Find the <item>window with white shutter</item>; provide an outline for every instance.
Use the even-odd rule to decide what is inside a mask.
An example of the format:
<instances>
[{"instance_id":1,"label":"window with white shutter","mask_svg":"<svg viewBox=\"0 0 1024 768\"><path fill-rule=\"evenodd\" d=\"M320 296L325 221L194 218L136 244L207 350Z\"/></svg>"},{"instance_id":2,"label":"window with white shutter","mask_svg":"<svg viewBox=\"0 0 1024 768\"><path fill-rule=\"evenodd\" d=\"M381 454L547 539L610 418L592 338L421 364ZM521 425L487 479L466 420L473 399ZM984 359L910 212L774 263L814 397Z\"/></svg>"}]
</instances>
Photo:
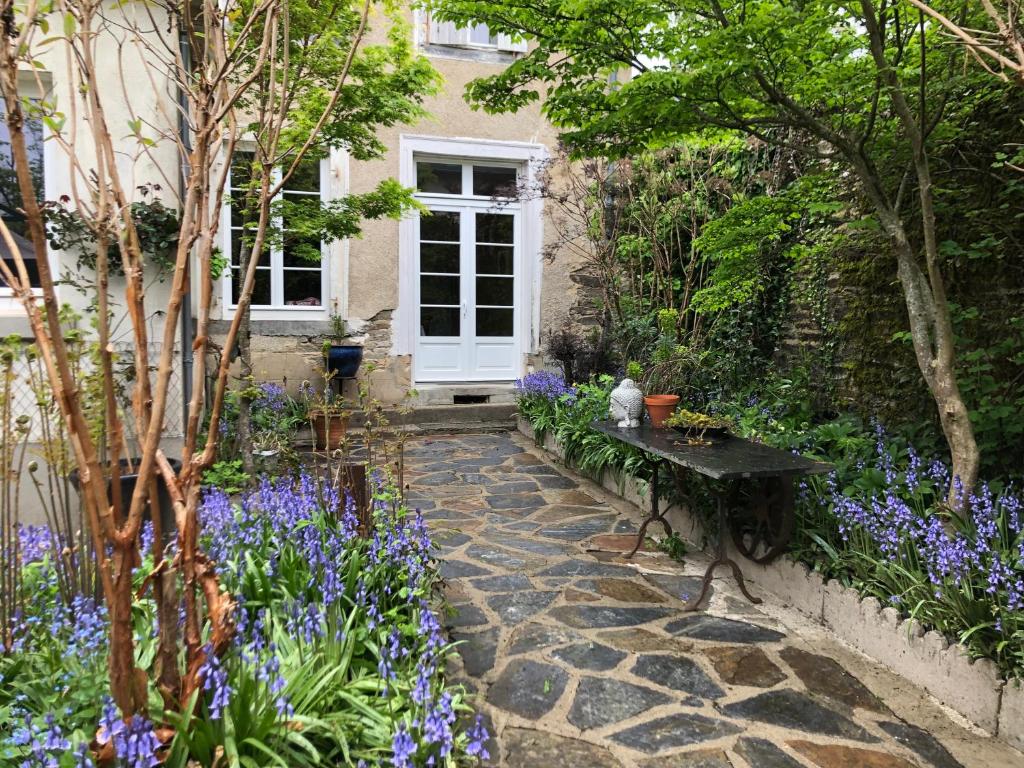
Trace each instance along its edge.
<instances>
[{"instance_id":1,"label":"window with white shutter","mask_svg":"<svg viewBox=\"0 0 1024 768\"><path fill-rule=\"evenodd\" d=\"M428 18L426 26L428 44L468 48L477 48L511 52L526 52L527 48L526 40L515 40L509 35L491 33L486 24L477 24L466 27L458 27L452 22L442 21Z\"/></svg>"}]
</instances>

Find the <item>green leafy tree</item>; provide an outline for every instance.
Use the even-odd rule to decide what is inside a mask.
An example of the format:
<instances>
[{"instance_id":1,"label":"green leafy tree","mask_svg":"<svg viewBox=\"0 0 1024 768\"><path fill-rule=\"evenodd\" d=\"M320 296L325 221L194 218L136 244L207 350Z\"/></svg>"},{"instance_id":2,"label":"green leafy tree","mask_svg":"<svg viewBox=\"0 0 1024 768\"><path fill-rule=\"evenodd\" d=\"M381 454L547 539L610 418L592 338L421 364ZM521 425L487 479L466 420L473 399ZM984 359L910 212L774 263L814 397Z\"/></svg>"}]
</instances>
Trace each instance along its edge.
<instances>
[{"instance_id":1,"label":"green leafy tree","mask_svg":"<svg viewBox=\"0 0 1024 768\"><path fill-rule=\"evenodd\" d=\"M425 57L415 54L410 27L402 19L403 5L387 2L374 6L375 13L368 17L363 3L340 0L325 3L308 0L289 0L285 19L274 32L273 57L265 72L257 79L241 105L249 119L242 124L242 164L236 160L234 187L244 189L240 200L245 231L239 258L239 275L247 274L251 255L269 247L284 248L290 257L317 262L321 257L321 244L359 235L362 220L397 217L414 205L412 192L391 179L381 181L375 190L362 194L350 194L324 201L317 197L289 198L278 193L328 155L331 149L342 148L358 161L379 158L387 149L378 136L381 128L412 122L423 116L422 99L437 91L441 79ZM237 310L239 356L243 383L248 385L252 372L250 341L250 290L246 290ZM244 394L240 401L237 426L242 460L247 474L254 472L250 422L251 399ZM380 29L370 30L369 18L380 19ZM254 54L261 41L250 38L249 44ZM243 7L259 7L255 0L245 0Z\"/></svg>"},{"instance_id":2,"label":"green leafy tree","mask_svg":"<svg viewBox=\"0 0 1024 768\"><path fill-rule=\"evenodd\" d=\"M434 10L439 17L459 23L484 22L495 32L532 38L537 45L501 73L474 81L468 88L469 100L491 111L515 110L543 97L543 109L579 154L621 155L699 132L730 130L803 153L855 186L871 208L871 222L885 233L894 255L918 366L934 400L956 474L966 487L975 484L980 455L955 371L956 349L936 228L935 195L931 159L934 147L953 132L960 103L970 101L975 90L996 85L976 82L963 68L964 48L940 44L937 28L919 11L898 0L754 0L526 0L512 4L494 4L480 0L443 0ZM973 15L983 13L967 4L949 2L946 10L970 27ZM950 488L950 502L957 503L955 486Z\"/></svg>"}]
</instances>

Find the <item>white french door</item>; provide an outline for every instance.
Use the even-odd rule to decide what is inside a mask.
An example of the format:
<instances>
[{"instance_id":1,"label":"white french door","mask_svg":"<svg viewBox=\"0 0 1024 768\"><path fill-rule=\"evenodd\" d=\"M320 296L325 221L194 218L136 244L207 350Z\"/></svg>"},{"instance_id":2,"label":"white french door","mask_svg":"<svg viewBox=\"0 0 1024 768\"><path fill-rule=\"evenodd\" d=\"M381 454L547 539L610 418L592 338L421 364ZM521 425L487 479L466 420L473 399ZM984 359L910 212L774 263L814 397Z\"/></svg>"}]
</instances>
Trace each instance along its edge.
<instances>
[{"instance_id":1,"label":"white french door","mask_svg":"<svg viewBox=\"0 0 1024 768\"><path fill-rule=\"evenodd\" d=\"M448 382L510 380L520 376L518 330L520 326L521 262L521 216L518 203L495 205L494 200L422 200L431 212L417 217L415 249L417 327L414 366L415 381Z\"/></svg>"}]
</instances>

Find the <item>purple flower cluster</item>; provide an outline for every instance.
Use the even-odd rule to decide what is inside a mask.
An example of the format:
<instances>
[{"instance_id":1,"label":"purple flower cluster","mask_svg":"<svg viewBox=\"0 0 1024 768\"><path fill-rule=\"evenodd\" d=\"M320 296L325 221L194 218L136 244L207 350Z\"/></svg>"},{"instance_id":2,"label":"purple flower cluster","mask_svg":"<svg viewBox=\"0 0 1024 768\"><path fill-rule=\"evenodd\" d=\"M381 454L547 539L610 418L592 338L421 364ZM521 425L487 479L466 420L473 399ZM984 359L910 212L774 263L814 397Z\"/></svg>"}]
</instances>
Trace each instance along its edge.
<instances>
[{"instance_id":1,"label":"purple flower cluster","mask_svg":"<svg viewBox=\"0 0 1024 768\"><path fill-rule=\"evenodd\" d=\"M573 399L577 393L575 387L567 384L561 374L549 371L544 370L531 373L515 381L514 385L517 396L521 398L536 397L544 398L551 401L555 401L565 396Z\"/></svg>"},{"instance_id":2,"label":"purple flower cluster","mask_svg":"<svg viewBox=\"0 0 1024 768\"><path fill-rule=\"evenodd\" d=\"M97 742L102 745L112 743L119 765L129 768L153 768L161 763L158 753L162 746L157 736L152 721L136 713L126 724L113 701L108 698L101 709L100 730L97 736Z\"/></svg>"},{"instance_id":3,"label":"purple flower cluster","mask_svg":"<svg viewBox=\"0 0 1024 768\"><path fill-rule=\"evenodd\" d=\"M1022 525L1022 498L1010 488L997 493L984 483L967 495L958 490L961 506L955 513L946 508L944 499L950 476L948 467L936 461L927 466L913 450L909 450L906 463L897 462L880 437L876 467L885 477L885 487L866 496L839 489L834 479L830 481L830 504L837 521L841 539L859 558L877 556L879 562L890 564L900 579L883 581L891 589L898 582L907 593L887 596L891 604L920 603L918 613L953 631L964 632L976 625L978 614L956 616L957 607L966 604L982 606L981 615L989 614L989 625L1001 634L1007 619L1023 629L1020 612L1024 607L1024 529ZM983 635L977 635L974 641L983 642ZM912 574L921 574L915 582Z\"/></svg>"},{"instance_id":4,"label":"purple flower cluster","mask_svg":"<svg viewBox=\"0 0 1024 768\"><path fill-rule=\"evenodd\" d=\"M363 614L359 622L370 632L369 650L375 654L381 697L409 690L414 710L398 718L392 745L393 765L410 765L421 757L439 765L458 743L456 701L442 683L448 645L440 623L429 603L432 579L430 538L422 514L401 509L384 475L373 472L372 531L367 539L357 537L358 521L353 497L308 475L274 480L265 479L235 507L227 495L213 488L206 493L200 513L207 548L219 563L227 585L238 582L256 554L261 552L260 567L270 581L292 578L296 561L307 574L309 591L295 590L269 607L250 607L240 598L234 654L275 697L279 717L295 715L284 693L286 686L272 638L274 627L299 644L314 647L321 642L343 642L354 611ZM224 686L216 677L219 668L203 669L207 693L216 698ZM475 755L485 753L486 730L481 722L471 735ZM209 709L220 712L228 699ZM357 571L349 569L352 562L360 564Z\"/></svg>"},{"instance_id":5,"label":"purple flower cluster","mask_svg":"<svg viewBox=\"0 0 1024 768\"><path fill-rule=\"evenodd\" d=\"M254 411L268 411L275 414L281 414L287 407L289 398L281 385L271 382L264 382L259 385L259 395L252 401L252 407Z\"/></svg>"},{"instance_id":6,"label":"purple flower cluster","mask_svg":"<svg viewBox=\"0 0 1024 768\"><path fill-rule=\"evenodd\" d=\"M19 768L59 768L59 757L72 747L52 714L47 714L42 724L36 723L31 715L25 715L24 726L16 730L11 739L12 745L26 749L28 755Z\"/></svg>"}]
</instances>

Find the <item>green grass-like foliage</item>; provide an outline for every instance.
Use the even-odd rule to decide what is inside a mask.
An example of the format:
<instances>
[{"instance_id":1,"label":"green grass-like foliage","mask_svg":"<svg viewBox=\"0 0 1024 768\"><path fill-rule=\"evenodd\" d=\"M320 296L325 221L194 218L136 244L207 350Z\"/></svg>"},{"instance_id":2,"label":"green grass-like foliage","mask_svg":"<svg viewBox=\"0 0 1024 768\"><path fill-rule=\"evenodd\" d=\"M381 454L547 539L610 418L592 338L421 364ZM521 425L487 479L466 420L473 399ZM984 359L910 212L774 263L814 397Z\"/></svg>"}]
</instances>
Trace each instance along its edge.
<instances>
[{"instance_id":1,"label":"green grass-like foliage","mask_svg":"<svg viewBox=\"0 0 1024 768\"><path fill-rule=\"evenodd\" d=\"M184 712L166 712L154 684L150 682L150 717L123 724L107 697L105 610L86 597L69 607L60 606L49 563L51 552L45 534L29 540L24 572L39 597L28 608L11 652L0 658L0 764L93 766L87 745L97 735L121 745L117 766L153 766L156 755L172 768L227 766L296 768L368 764L456 766L482 754L486 735L479 723L467 733L463 690L445 682L444 667L451 648L430 605L437 577L422 517L407 510L393 490L380 481L373 502L374 525L369 538L358 537L356 515L351 500L309 476L263 482L240 502L215 488L207 493L202 511L204 549L217 561L222 585L237 601L235 641L222 656L205 664L203 685ZM154 605L146 597L137 602L135 616L139 668L151 670L156 651ZM143 755L135 757L118 730L142 734ZM139 585L152 564L148 556L135 574Z\"/></svg>"}]
</instances>

